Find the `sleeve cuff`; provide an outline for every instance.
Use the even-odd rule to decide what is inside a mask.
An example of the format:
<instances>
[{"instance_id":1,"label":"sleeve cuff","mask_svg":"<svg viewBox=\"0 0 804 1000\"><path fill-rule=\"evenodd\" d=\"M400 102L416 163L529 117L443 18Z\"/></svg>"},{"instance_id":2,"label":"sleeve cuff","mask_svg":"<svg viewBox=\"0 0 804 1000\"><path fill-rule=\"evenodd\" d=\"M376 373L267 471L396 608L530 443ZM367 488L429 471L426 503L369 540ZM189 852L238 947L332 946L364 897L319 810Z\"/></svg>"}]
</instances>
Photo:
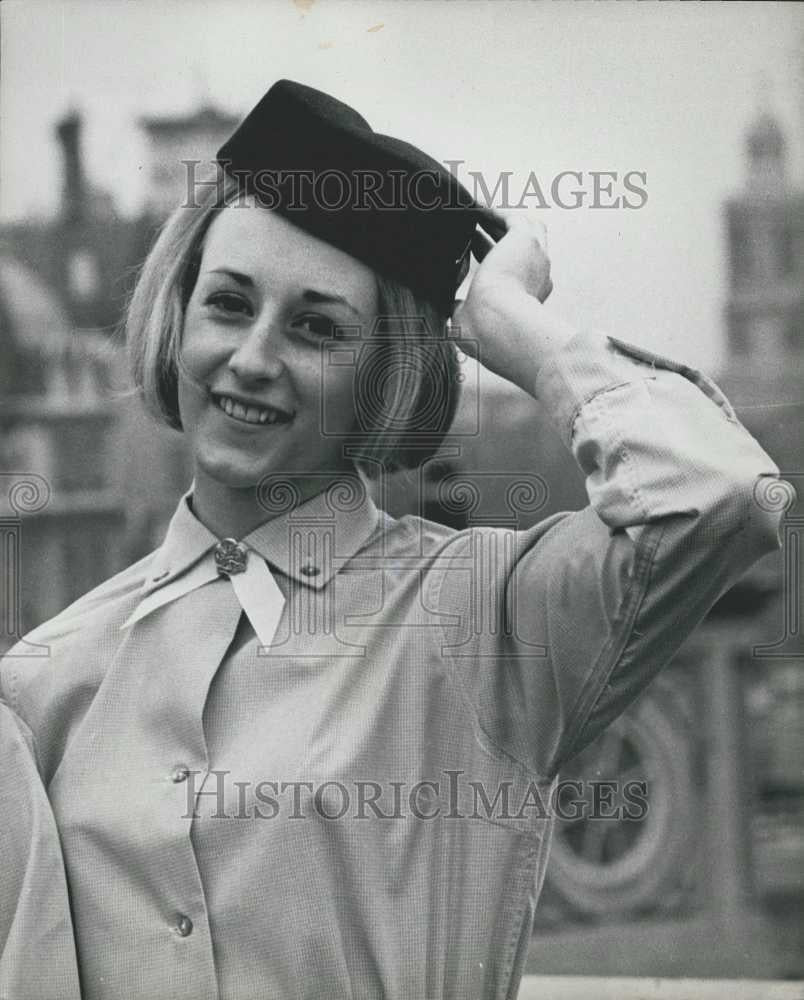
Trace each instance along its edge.
<instances>
[{"instance_id":1,"label":"sleeve cuff","mask_svg":"<svg viewBox=\"0 0 804 1000\"><path fill-rule=\"evenodd\" d=\"M574 424L583 406L598 395L623 385L654 377L656 368L678 373L693 383L724 411L726 417L736 423L737 418L728 400L709 377L694 368L598 332L585 330L577 333L557 350L541 368L535 384L536 397L544 404L566 446L571 447Z\"/></svg>"}]
</instances>

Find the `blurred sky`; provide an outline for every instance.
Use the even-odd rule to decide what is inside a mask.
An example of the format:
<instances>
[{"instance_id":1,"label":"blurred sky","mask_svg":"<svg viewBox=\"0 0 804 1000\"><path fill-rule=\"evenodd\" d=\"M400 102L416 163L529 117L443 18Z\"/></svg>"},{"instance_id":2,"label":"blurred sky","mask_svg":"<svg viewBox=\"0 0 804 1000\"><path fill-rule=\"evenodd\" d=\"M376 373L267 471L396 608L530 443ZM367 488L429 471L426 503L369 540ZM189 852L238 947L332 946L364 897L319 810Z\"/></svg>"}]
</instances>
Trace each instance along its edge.
<instances>
[{"instance_id":1,"label":"blurred sky","mask_svg":"<svg viewBox=\"0 0 804 1000\"><path fill-rule=\"evenodd\" d=\"M145 150L135 122L140 114L188 112L204 97L232 112L245 113L276 78L288 77L319 87L356 106L375 128L413 141L441 160L458 159L490 176L512 170L511 191L520 192L532 170L546 189L560 170L645 171L649 201L640 211L543 208L554 263L555 303L569 318L716 369L722 356L722 311L726 277L722 201L744 184L744 132L765 96L789 138L792 179L801 176L804 105L804 6L793 3L691 4L540 3L469 0L370 2L343 0L132 2L100 0L60 4L7 0L0 7L0 218L54 212L60 192L60 161L51 126L71 106L85 115L84 153L92 182L114 192L120 208L130 215L143 203Z\"/></svg>"}]
</instances>

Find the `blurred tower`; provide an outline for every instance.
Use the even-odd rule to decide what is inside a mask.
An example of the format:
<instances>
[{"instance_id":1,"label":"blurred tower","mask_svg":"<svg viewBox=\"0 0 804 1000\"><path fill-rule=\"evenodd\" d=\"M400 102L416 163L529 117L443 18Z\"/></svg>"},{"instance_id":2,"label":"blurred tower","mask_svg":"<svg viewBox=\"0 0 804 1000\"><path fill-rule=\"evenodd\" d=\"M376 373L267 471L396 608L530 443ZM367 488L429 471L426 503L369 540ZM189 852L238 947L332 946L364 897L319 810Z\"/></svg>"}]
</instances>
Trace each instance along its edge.
<instances>
[{"instance_id":1,"label":"blurred tower","mask_svg":"<svg viewBox=\"0 0 804 1000\"><path fill-rule=\"evenodd\" d=\"M187 167L183 161L192 160L198 163L194 176L200 179L214 174L211 168L211 160L217 150L229 137L238 123L238 118L225 113L207 103L191 114L172 117L142 117L139 122L147 136L151 160L149 171L148 211L158 218L163 218L173 209L187 199Z\"/></svg>"},{"instance_id":2,"label":"blurred tower","mask_svg":"<svg viewBox=\"0 0 804 1000\"><path fill-rule=\"evenodd\" d=\"M84 167L81 148L82 118L78 112L72 111L55 125L55 133L61 147L63 166L63 182L60 215L60 254L61 260L59 284L74 322L80 327L100 326L111 321L112 313L105 299L101 262L102 258L97 247L93 224L96 206L92 204Z\"/></svg>"},{"instance_id":3,"label":"blurred tower","mask_svg":"<svg viewBox=\"0 0 804 1000\"><path fill-rule=\"evenodd\" d=\"M62 215L65 220L81 220L86 212L87 188L81 151L81 135L82 123L81 116L73 110L54 126L57 137L61 145L63 161L63 176Z\"/></svg>"},{"instance_id":4,"label":"blurred tower","mask_svg":"<svg viewBox=\"0 0 804 1000\"><path fill-rule=\"evenodd\" d=\"M729 359L720 380L744 420L780 464L792 469L803 468L799 428L804 377L804 193L790 185L786 168L787 143L778 122L768 110L762 110L746 133L747 171L745 189L725 204L730 275L726 314L726 324Z\"/></svg>"},{"instance_id":5,"label":"blurred tower","mask_svg":"<svg viewBox=\"0 0 804 1000\"><path fill-rule=\"evenodd\" d=\"M752 735L754 784L753 847L753 875L780 936L800 940L801 887L793 873L801 871L804 858L804 786L800 764L804 750L804 646L801 616L804 575L802 569L804 450L801 428L804 411L804 191L792 184L787 173L787 141L775 117L765 108L756 118L746 134L747 172L745 190L725 203L731 269L726 314L729 360L719 379L745 425L755 435L798 491L798 501L786 511L782 527L782 551L761 561L731 594L743 594L747 640L739 660L746 704L752 707L749 728ZM798 959L786 959L798 970Z\"/></svg>"},{"instance_id":6,"label":"blurred tower","mask_svg":"<svg viewBox=\"0 0 804 1000\"><path fill-rule=\"evenodd\" d=\"M110 332L118 321L127 290L122 275L139 253L146 235L138 223L118 218L111 195L91 184L85 169L82 147L83 120L80 112L72 111L56 123L54 130L62 155L62 196L58 218L54 220L45 236L45 245L32 255L38 268L60 293L72 322L79 329L102 328Z\"/></svg>"}]
</instances>

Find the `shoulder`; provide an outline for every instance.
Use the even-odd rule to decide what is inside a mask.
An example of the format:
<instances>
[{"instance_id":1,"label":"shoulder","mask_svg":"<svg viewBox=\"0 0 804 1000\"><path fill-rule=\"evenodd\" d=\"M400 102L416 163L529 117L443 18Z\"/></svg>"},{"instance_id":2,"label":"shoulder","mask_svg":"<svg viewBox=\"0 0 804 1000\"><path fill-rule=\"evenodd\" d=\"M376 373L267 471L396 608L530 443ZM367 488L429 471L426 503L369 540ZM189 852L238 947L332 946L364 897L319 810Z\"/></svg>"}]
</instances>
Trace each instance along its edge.
<instances>
[{"instance_id":1,"label":"shoulder","mask_svg":"<svg viewBox=\"0 0 804 1000\"><path fill-rule=\"evenodd\" d=\"M465 533L449 526L411 514L407 514L399 518L395 518L381 510L379 529L374 541L381 537L385 550L388 554L409 555L413 554L434 555L456 541Z\"/></svg>"},{"instance_id":2,"label":"shoulder","mask_svg":"<svg viewBox=\"0 0 804 1000\"><path fill-rule=\"evenodd\" d=\"M109 649L119 629L137 602L155 553L151 553L92 589L55 616L33 629L0 657L0 696L6 697L15 708L20 709L19 701L24 689L43 687L50 689L55 683L55 675L62 673L68 664L75 664L78 671L92 671L101 651Z\"/></svg>"},{"instance_id":3,"label":"shoulder","mask_svg":"<svg viewBox=\"0 0 804 1000\"><path fill-rule=\"evenodd\" d=\"M94 625L103 625L121 616L125 621L126 608L135 604L139 598L139 594L146 581L155 552L151 552L140 560L99 584L76 600L55 616L33 629L5 656L12 656L25 644L46 644L63 639Z\"/></svg>"},{"instance_id":4,"label":"shoulder","mask_svg":"<svg viewBox=\"0 0 804 1000\"><path fill-rule=\"evenodd\" d=\"M502 607L508 587L515 576L532 597L539 587L548 586L557 571L573 558L572 554L588 547L593 527L589 520L598 520L588 508L577 512L558 512L525 529L498 525L474 525L458 529L412 515L394 518L382 513L381 532L373 541L386 566L399 566L399 572L407 577L415 566L417 582L427 603L443 611L454 612L473 600L479 600L478 586L482 586L485 600Z\"/></svg>"},{"instance_id":5,"label":"shoulder","mask_svg":"<svg viewBox=\"0 0 804 1000\"><path fill-rule=\"evenodd\" d=\"M37 749L37 757L44 776L54 773L70 735L87 710L125 635L119 629L137 603L153 557L153 552L91 590L55 616L28 633L0 659L0 696L30 729Z\"/></svg>"},{"instance_id":6,"label":"shoulder","mask_svg":"<svg viewBox=\"0 0 804 1000\"><path fill-rule=\"evenodd\" d=\"M389 565L398 559L411 568L415 565L419 573L431 573L454 566L456 562L462 564L480 550L486 549L512 533L492 526L471 526L459 529L412 514L395 518L381 511L381 521L377 533L369 543L378 549L382 546L382 554ZM524 536L525 532L513 532L514 539Z\"/></svg>"},{"instance_id":7,"label":"shoulder","mask_svg":"<svg viewBox=\"0 0 804 1000\"><path fill-rule=\"evenodd\" d=\"M559 525L568 526L586 512L558 512L526 529L492 525L473 525L458 529L414 515L405 515L397 519L382 511L377 534L370 540L370 544L379 544L380 537L386 554L405 556L419 554L424 560L447 563L454 558L460 559L474 552L490 549L505 551L515 560L534 547L546 534Z\"/></svg>"}]
</instances>

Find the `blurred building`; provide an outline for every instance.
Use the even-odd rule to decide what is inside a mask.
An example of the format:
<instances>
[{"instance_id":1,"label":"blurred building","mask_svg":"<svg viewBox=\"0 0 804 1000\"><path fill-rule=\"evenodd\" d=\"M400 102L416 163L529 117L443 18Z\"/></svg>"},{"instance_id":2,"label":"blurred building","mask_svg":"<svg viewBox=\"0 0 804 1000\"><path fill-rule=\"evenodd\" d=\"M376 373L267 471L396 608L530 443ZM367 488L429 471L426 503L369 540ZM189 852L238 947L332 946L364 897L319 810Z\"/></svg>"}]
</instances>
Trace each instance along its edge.
<instances>
[{"instance_id":1,"label":"blurred building","mask_svg":"<svg viewBox=\"0 0 804 1000\"><path fill-rule=\"evenodd\" d=\"M118 568L122 519L121 503L109 488L114 466L114 436L110 432L110 398L114 365L106 338L94 331L78 341L64 304L33 270L6 246L0 252L0 343L3 359L0 375L0 582L0 654L32 625L57 613L87 586Z\"/></svg>"},{"instance_id":2,"label":"blurred building","mask_svg":"<svg viewBox=\"0 0 804 1000\"><path fill-rule=\"evenodd\" d=\"M804 442L800 433L804 384L804 191L794 187L787 174L787 142L776 119L766 110L752 124L746 135L747 172L744 190L727 201L725 211L730 269L730 281L725 317L729 361L720 374L720 380L745 422L777 460L792 472L804 469Z\"/></svg>"},{"instance_id":3,"label":"blurred building","mask_svg":"<svg viewBox=\"0 0 804 1000\"><path fill-rule=\"evenodd\" d=\"M804 532L804 198L804 191L788 176L786 139L774 116L765 109L746 132L747 172L744 190L726 203L725 214L730 254L730 287L725 313L730 358L720 378L744 423L766 448L798 492L798 499L778 496L788 506L783 524L782 558L765 560L743 583L740 594L734 595L756 624L740 663L746 698L748 749L754 810L752 839L754 880L769 908L800 954L804 952L804 637L800 626L804 598L804 565L801 557Z\"/></svg>"},{"instance_id":4,"label":"blurred building","mask_svg":"<svg viewBox=\"0 0 804 1000\"><path fill-rule=\"evenodd\" d=\"M229 115L206 103L192 114L172 117L142 117L139 123L147 136L150 159L147 211L158 218L164 218L173 208L187 200L188 186L192 179L213 176L210 158L232 133L239 121L237 117Z\"/></svg>"},{"instance_id":5,"label":"blurred building","mask_svg":"<svg viewBox=\"0 0 804 1000\"><path fill-rule=\"evenodd\" d=\"M120 216L112 195L92 185L82 153L82 116L74 110L57 123L54 130L62 160L62 191L58 211L52 219L17 222L0 226L0 345L4 354L0 376L0 527L13 541L0 548L0 579L18 578L19 594L9 596L1 615L0 652L19 634L55 613L96 584L158 544L179 496L189 483L190 471L180 435L161 428L145 415L128 387L121 324L139 267L169 209L182 202L184 177L181 159L211 156L237 123L235 119L207 105L188 117L146 118L140 122L148 137L150 189L143 210L135 219ZM36 494L43 499L19 511L12 498Z\"/></svg>"},{"instance_id":6,"label":"blurred building","mask_svg":"<svg viewBox=\"0 0 804 1000\"><path fill-rule=\"evenodd\" d=\"M62 191L57 217L43 221L28 221L4 225L0 230L0 238L52 291L64 306L69 323L78 330L99 329L111 333L120 319L131 287L134 266L142 259L153 236L154 226L150 218L125 219L118 214L111 194L94 186L89 181L82 153L82 121L78 112L71 112L56 125L55 132L62 158Z\"/></svg>"}]
</instances>

